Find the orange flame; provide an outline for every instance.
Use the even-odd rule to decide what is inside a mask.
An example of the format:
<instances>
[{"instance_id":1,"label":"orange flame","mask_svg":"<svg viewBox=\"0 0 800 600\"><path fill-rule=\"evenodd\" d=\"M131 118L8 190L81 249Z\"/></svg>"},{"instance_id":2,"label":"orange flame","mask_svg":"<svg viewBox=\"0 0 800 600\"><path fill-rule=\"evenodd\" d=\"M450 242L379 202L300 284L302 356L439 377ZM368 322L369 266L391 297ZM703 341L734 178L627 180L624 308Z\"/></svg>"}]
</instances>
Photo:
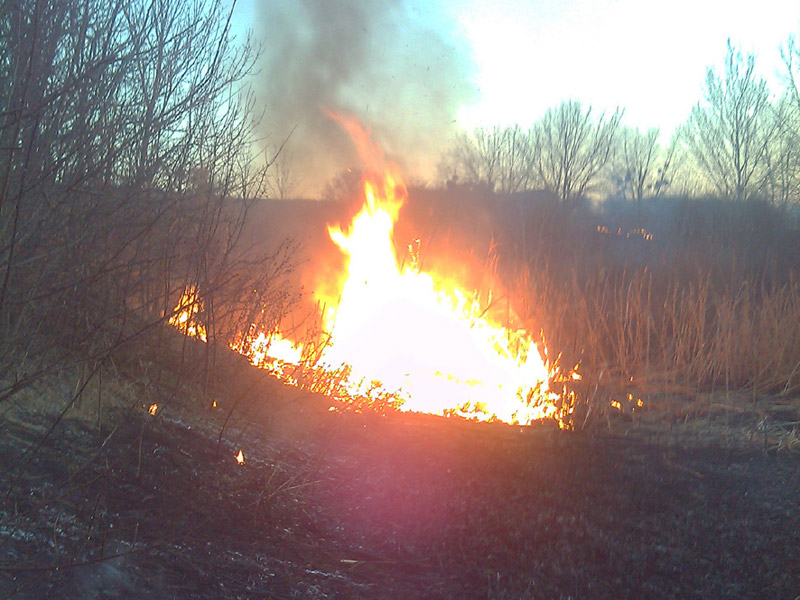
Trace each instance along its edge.
<instances>
[{"instance_id":1,"label":"orange flame","mask_svg":"<svg viewBox=\"0 0 800 600\"><path fill-rule=\"evenodd\" d=\"M239 465L243 465L245 464L245 460L244 455L242 450L240 449L235 457L236 460Z\"/></svg>"},{"instance_id":2,"label":"orange flame","mask_svg":"<svg viewBox=\"0 0 800 600\"><path fill-rule=\"evenodd\" d=\"M202 303L194 287L187 285L178 303L173 310L173 314L169 319L169 323L191 337L198 337L203 341L207 341L207 335L205 326L197 320L202 309Z\"/></svg>"},{"instance_id":3,"label":"orange flame","mask_svg":"<svg viewBox=\"0 0 800 600\"><path fill-rule=\"evenodd\" d=\"M319 297L330 308L324 318L325 329L331 333L332 342L322 354L322 362L333 367L345 364L351 366L351 393L362 393L377 380L386 390L398 390L402 410L440 414L459 414L483 420L497 419L511 423L525 423L557 415L559 395L550 390L551 374L535 343L525 331L511 329L490 321L478 301L455 282L431 273L420 272L412 265L400 269L392 240L393 225L406 197L406 188L395 165L384 165L382 172L368 174L364 181L365 205L346 231L337 225L329 227L330 237L347 257L347 268L341 281L339 298ZM366 134L353 122L340 117L356 140L361 153L372 147L362 139ZM383 161L382 155L364 161L373 165Z\"/></svg>"},{"instance_id":4,"label":"orange flame","mask_svg":"<svg viewBox=\"0 0 800 600\"><path fill-rule=\"evenodd\" d=\"M479 420L497 420L520 425L551 417L564 427L574 406L574 393L567 390L566 382L581 380L576 368L563 376L556 365L546 362L529 332L496 322L475 294L465 290L454 280L436 273L420 271L416 259L401 267L395 252L393 228L407 195L405 184L397 166L387 162L383 154L356 121L330 113L351 134L367 170L364 179L364 205L348 227L329 225L328 234L346 258L344 272L331 274L314 295L321 305L328 307L321 319L330 342L314 357L312 366L303 345L282 336L279 331L250 333L231 347L289 384L307 387L338 399L364 398L369 406L391 405L401 410L446 415L456 414ZM180 318L172 324L186 331L201 306L193 289L188 288L175 311ZM324 374L308 384L308 371ZM201 335L198 323L192 335ZM557 392L553 384L563 384Z\"/></svg>"}]
</instances>

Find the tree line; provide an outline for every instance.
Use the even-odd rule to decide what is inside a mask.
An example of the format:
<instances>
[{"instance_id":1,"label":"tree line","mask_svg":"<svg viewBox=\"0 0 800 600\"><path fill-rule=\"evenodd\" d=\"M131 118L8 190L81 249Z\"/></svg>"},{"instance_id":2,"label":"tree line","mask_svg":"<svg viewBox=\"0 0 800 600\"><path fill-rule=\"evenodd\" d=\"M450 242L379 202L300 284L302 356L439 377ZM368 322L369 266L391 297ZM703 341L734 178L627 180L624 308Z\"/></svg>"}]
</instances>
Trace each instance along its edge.
<instances>
[{"instance_id":1,"label":"tree line","mask_svg":"<svg viewBox=\"0 0 800 600\"><path fill-rule=\"evenodd\" d=\"M780 205L800 202L800 94L797 87L800 76L800 39L792 35L782 47L784 85L779 96L773 100L766 82L755 70L755 55L745 54L729 42L722 72L710 67L707 71L702 100L693 107L687 120L665 145L657 128L644 131L622 125L623 110L600 114L572 99L547 110L542 118L527 130L519 126L483 128L459 134L439 164L439 176L445 183L478 187L498 194L510 194L535 189L548 191L565 203L574 203L593 193L636 200L665 194L714 195L734 201L761 199Z\"/></svg>"}]
</instances>

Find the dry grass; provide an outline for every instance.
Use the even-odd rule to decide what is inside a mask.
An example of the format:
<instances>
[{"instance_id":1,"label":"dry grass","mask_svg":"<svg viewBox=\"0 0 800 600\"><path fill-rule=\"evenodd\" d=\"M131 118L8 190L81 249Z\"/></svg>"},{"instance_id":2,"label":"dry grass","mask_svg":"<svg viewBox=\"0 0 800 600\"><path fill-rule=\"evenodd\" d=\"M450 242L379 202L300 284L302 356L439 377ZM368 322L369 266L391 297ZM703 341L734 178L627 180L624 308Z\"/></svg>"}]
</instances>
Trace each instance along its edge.
<instances>
[{"instance_id":1,"label":"dry grass","mask_svg":"<svg viewBox=\"0 0 800 600\"><path fill-rule=\"evenodd\" d=\"M551 358L559 356L562 367L579 363L583 381L578 391L588 405L577 411L576 421L621 411L635 413L642 398L646 411L656 397L668 416L681 409L666 400L667 396L689 406L696 401L733 403L732 397L758 401L776 399L796 404L800 387L800 237L788 214L765 204L738 204L682 198L633 203L605 203L599 210L567 208L551 198L537 196L501 197L460 189L444 191L412 190L394 233L401 256L408 240L415 240L422 269L450 275L491 304L497 318L535 333L541 330ZM304 388L335 394L338 374L322 374L303 371ZM614 401L622 408L609 408Z\"/></svg>"},{"instance_id":2,"label":"dry grass","mask_svg":"<svg viewBox=\"0 0 800 600\"><path fill-rule=\"evenodd\" d=\"M666 393L688 400L746 395L752 401L775 399L796 405L800 386L800 283L795 240L797 232L775 217L769 206L744 209L711 202L701 206L703 217L687 221L683 206L668 220L662 214L633 216L617 206L615 215L588 212L553 215L554 207L532 208L527 216L540 237L526 255L517 240L504 246L514 249L503 256L505 279L515 282L511 292L521 317L543 330L551 352L562 353L566 362L580 363L585 382L583 393L596 413L606 411L612 399L632 399ZM652 240L625 232L657 230ZM512 240L521 233L511 228L508 234ZM600 223L628 223L602 228Z\"/></svg>"},{"instance_id":3,"label":"dry grass","mask_svg":"<svg viewBox=\"0 0 800 600\"><path fill-rule=\"evenodd\" d=\"M589 281L582 284L573 279L570 285L559 290L551 286L537 296L539 304L546 306L548 338L560 341L560 346L577 353L586 365L598 370L692 385L702 390L722 387L727 390L750 388L766 393L791 393L798 388L798 359L800 352L800 283L794 278L781 286L759 289L753 281L745 280L734 293L714 288L708 281L695 285L669 281L659 293L651 275L645 269L616 280Z\"/></svg>"}]
</instances>

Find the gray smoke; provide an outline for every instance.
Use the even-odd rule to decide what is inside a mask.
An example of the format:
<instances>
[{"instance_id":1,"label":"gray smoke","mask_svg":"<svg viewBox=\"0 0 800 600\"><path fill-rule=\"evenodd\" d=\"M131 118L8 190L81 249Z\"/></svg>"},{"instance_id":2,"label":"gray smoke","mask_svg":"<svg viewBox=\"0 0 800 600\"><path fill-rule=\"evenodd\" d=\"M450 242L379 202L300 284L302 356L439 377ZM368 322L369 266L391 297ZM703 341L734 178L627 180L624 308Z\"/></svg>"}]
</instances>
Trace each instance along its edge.
<instances>
[{"instance_id":1,"label":"gray smoke","mask_svg":"<svg viewBox=\"0 0 800 600\"><path fill-rule=\"evenodd\" d=\"M326 182L346 167L358 167L358 157L344 130L324 113L323 107L359 118L386 152L411 177L431 178L446 143L454 132L457 109L473 100L476 90L471 80L472 65L465 43L457 38L455 24L422 0L262 0L258 11L265 52L259 83L266 110L265 120L266 134L274 144L294 130L288 145L292 159L292 171L299 184L299 194L318 195Z\"/></svg>"}]
</instances>

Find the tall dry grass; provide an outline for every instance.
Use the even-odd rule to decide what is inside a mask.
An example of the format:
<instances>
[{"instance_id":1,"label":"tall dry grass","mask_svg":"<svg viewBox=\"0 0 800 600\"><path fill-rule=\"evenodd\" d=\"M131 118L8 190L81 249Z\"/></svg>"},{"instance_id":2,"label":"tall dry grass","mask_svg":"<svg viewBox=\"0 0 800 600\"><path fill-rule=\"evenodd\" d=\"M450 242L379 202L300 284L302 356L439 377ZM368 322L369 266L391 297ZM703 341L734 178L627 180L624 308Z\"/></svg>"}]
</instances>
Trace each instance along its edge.
<instances>
[{"instance_id":1,"label":"tall dry grass","mask_svg":"<svg viewBox=\"0 0 800 600\"><path fill-rule=\"evenodd\" d=\"M503 259L507 269L518 269L507 279L515 282L513 292L522 316L543 329L549 347L571 362L579 362L587 381L617 389L655 390L688 396L746 391L752 398L796 396L800 388L800 265L797 231L791 219L768 205L733 206L711 201L668 201L645 209L632 205L597 211L567 212L547 203L544 211L531 206L526 215L527 223L506 229L513 241ZM523 228L541 235L527 254L520 251Z\"/></svg>"},{"instance_id":2,"label":"tall dry grass","mask_svg":"<svg viewBox=\"0 0 800 600\"><path fill-rule=\"evenodd\" d=\"M616 280L607 278L583 282L573 278L568 286L556 286L549 282L533 284L531 274L520 280L528 312L534 312L529 306L535 304L550 344L591 370L671 384L689 386L697 390L754 388L763 393L789 392L799 388L798 374L800 359L800 284L796 277L778 287L762 288L746 279L734 293L717 289L707 280L696 285L669 280L661 291L654 283L652 274L643 269Z\"/></svg>"}]
</instances>

